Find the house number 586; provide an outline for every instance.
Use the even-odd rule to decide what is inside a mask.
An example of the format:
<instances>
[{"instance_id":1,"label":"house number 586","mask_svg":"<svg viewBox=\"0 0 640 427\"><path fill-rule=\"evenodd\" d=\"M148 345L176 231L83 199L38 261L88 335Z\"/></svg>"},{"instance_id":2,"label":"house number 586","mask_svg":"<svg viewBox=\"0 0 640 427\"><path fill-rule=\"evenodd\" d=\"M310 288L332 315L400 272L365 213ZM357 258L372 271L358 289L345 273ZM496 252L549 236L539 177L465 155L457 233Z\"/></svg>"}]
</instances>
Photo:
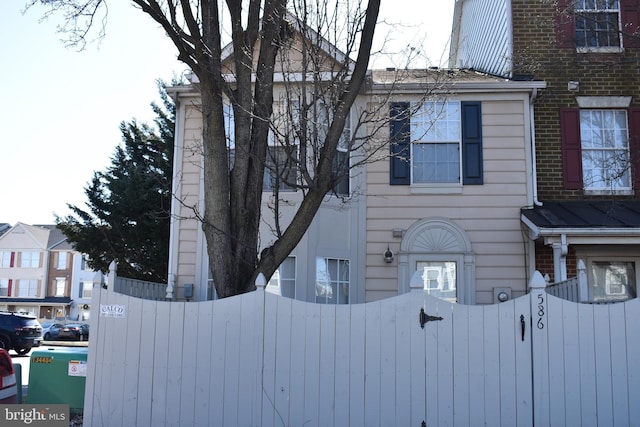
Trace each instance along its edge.
<instances>
[{"instance_id":1,"label":"house number 586","mask_svg":"<svg viewBox=\"0 0 640 427\"><path fill-rule=\"evenodd\" d=\"M537 295L538 303L538 311L537 315L538 315L537 325L538 329L544 329L544 324L543 319L545 314L544 299L544 293L543 295L542 293Z\"/></svg>"}]
</instances>

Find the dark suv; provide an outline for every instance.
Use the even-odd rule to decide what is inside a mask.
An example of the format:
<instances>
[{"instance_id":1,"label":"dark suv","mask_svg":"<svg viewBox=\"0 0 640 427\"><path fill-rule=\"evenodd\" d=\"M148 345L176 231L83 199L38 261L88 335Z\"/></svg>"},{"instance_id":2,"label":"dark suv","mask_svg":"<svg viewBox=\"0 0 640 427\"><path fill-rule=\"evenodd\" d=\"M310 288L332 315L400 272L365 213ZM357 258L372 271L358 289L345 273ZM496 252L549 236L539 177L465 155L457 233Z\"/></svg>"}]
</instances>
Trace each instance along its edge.
<instances>
[{"instance_id":1,"label":"dark suv","mask_svg":"<svg viewBox=\"0 0 640 427\"><path fill-rule=\"evenodd\" d=\"M0 312L0 348L4 349L8 351L12 349L20 355L28 353L32 347L39 347L43 339L42 334L42 328L35 316L28 314L9 312Z\"/></svg>"}]
</instances>

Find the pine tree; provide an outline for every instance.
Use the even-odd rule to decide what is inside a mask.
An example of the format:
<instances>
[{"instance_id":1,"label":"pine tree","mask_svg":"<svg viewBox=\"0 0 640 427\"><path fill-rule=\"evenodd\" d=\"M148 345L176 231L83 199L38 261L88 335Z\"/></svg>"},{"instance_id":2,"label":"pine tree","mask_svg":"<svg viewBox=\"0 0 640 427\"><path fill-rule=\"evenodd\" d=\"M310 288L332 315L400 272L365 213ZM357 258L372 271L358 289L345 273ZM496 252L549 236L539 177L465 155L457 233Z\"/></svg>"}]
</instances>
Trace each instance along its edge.
<instances>
[{"instance_id":1,"label":"pine tree","mask_svg":"<svg viewBox=\"0 0 640 427\"><path fill-rule=\"evenodd\" d=\"M118 274L124 277L160 282L167 282L172 169L175 119L175 106L167 94L164 82L157 82L163 106L151 103L155 116L155 128L145 123L139 123L134 119L120 124L123 144L116 148L109 167L103 172L95 172L91 182L85 188L87 210L68 204L73 214L62 218L56 217L57 225L77 251L89 255L89 267L106 273L112 260L117 262Z\"/></svg>"}]
</instances>

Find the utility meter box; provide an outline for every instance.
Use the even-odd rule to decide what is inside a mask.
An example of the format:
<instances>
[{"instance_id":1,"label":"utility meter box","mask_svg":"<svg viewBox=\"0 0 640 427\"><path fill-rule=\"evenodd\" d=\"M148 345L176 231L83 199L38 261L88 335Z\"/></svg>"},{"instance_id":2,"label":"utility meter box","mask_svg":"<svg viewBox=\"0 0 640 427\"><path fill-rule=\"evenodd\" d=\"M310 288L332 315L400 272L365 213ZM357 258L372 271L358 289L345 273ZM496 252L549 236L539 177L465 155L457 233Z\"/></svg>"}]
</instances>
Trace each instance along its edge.
<instances>
[{"instance_id":1,"label":"utility meter box","mask_svg":"<svg viewBox=\"0 0 640 427\"><path fill-rule=\"evenodd\" d=\"M87 369L87 361L88 349L84 347L52 347L32 351L31 356L27 400L27 404L68 404L72 413L79 413L84 411L84 399Z\"/></svg>"}]
</instances>

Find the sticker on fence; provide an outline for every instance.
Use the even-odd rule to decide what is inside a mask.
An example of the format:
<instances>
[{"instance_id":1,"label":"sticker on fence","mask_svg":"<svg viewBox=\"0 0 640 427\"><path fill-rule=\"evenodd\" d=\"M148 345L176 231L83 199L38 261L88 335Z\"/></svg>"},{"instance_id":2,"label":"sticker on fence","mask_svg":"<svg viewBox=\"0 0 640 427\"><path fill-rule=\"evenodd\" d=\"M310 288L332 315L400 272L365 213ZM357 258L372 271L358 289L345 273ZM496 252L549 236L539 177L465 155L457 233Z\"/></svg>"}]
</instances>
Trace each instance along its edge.
<instances>
[{"instance_id":1,"label":"sticker on fence","mask_svg":"<svg viewBox=\"0 0 640 427\"><path fill-rule=\"evenodd\" d=\"M105 305L101 304L100 309L100 317L104 317L125 318L126 316L126 305L111 304Z\"/></svg>"}]
</instances>

